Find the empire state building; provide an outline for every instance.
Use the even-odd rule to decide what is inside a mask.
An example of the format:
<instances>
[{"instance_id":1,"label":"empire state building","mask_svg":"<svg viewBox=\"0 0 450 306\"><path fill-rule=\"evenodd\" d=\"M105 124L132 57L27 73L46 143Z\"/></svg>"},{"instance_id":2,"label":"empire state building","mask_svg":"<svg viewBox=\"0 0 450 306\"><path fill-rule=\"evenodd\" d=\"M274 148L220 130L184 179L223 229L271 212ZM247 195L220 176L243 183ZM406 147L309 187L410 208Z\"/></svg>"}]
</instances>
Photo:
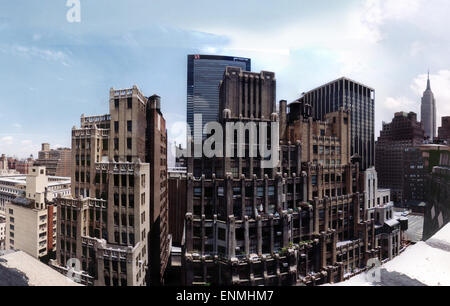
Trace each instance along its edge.
<instances>
[{"instance_id":1,"label":"empire state building","mask_svg":"<svg viewBox=\"0 0 450 306\"><path fill-rule=\"evenodd\" d=\"M432 141L436 136L436 103L433 92L432 93L430 82L429 73L428 75L427 88L424 93L422 98L421 107L421 120L424 126L425 136L429 136Z\"/></svg>"}]
</instances>

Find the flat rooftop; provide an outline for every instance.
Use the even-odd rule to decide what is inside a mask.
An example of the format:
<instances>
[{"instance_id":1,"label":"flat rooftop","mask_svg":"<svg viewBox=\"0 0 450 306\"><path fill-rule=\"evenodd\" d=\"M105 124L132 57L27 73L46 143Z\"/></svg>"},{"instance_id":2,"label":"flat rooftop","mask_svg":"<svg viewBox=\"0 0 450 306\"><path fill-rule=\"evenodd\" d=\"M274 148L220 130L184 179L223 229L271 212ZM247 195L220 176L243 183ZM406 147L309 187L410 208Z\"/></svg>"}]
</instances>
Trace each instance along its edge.
<instances>
[{"instance_id":1,"label":"flat rooftop","mask_svg":"<svg viewBox=\"0 0 450 306\"><path fill-rule=\"evenodd\" d=\"M21 251L9 251L7 252L0 253L0 286L81 286L65 276L31 256Z\"/></svg>"},{"instance_id":2,"label":"flat rooftop","mask_svg":"<svg viewBox=\"0 0 450 306\"><path fill-rule=\"evenodd\" d=\"M363 273L354 277L347 281L332 285L335 286L450 286L450 224L448 224L437 233L433 237L426 241L421 241L409 247L401 254L385 264L381 266L379 276L381 277L376 281L372 280Z\"/></svg>"},{"instance_id":3,"label":"flat rooftop","mask_svg":"<svg viewBox=\"0 0 450 306\"><path fill-rule=\"evenodd\" d=\"M2 182L11 183L16 185L20 185L21 184L26 185L26 179L27 175L23 174L25 175L20 175L6 176L0 177L0 184L2 184ZM48 186L54 186L62 184L70 184L71 182L71 178L67 177L48 176L49 182Z\"/></svg>"}]
</instances>

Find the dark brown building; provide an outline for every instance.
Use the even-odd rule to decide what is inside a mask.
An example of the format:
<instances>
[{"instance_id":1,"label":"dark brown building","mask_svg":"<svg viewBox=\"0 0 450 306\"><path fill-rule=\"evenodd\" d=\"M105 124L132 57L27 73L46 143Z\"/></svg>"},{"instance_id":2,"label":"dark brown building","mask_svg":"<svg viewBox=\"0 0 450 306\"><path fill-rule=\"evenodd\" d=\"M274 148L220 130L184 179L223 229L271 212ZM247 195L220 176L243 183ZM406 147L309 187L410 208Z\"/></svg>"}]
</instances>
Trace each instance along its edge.
<instances>
[{"instance_id":1,"label":"dark brown building","mask_svg":"<svg viewBox=\"0 0 450 306\"><path fill-rule=\"evenodd\" d=\"M163 284L165 271L168 263L170 252L169 225L168 186L167 159L167 137L166 122L161 112L160 104L162 99L157 95L153 95L148 99L147 108L147 136L146 141L147 145L147 155L146 160L150 165L150 233L149 237L150 253L150 278L150 285L156 285Z\"/></svg>"},{"instance_id":2,"label":"dark brown building","mask_svg":"<svg viewBox=\"0 0 450 306\"><path fill-rule=\"evenodd\" d=\"M169 232L172 238L172 245L178 247L182 246L183 237L184 229L184 222L186 214L186 187L187 189L186 171L169 170L168 177L168 185L169 194L168 192L169 212Z\"/></svg>"},{"instance_id":3,"label":"dark brown building","mask_svg":"<svg viewBox=\"0 0 450 306\"><path fill-rule=\"evenodd\" d=\"M380 255L380 249L375 247L374 220L367 221L363 198L359 191L359 165L350 160L349 113L342 110L325 116L324 122L311 119L311 106L298 102L291 105L289 114L285 100L280 103L280 113L277 113L275 100L276 82L274 73L264 71L260 73L245 72L238 68L227 67L220 88L220 122L223 127L227 124L241 122L245 125L251 124L272 123L279 127L280 143L270 145L279 151L280 163L272 168L262 168L264 157L249 157L250 137L248 130L224 130L224 140L229 133L240 135L245 139L241 149L246 152L244 157L231 156L206 158L188 158L187 181L187 207L183 264L187 285L292 285L301 283L310 285L341 281L345 276L365 267L367 260ZM270 143L274 136L259 130L258 145L263 141ZM235 144L229 150L239 151Z\"/></svg>"},{"instance_id":4,"label":"dark brown building","mask_svg":"<svg viewBox=\"0 0 450 306\"><path fill-rule=\"evenodd\" d=\"M411 178L411 166L415 167L420 166L421 161L417 159L417 163L413 165L414 161L412 151L407 151L422 144L424 139L424 131L421 123L417 121L417 115L412 112L408 113L402 112L396 113L391 123L383 123L383 127L376 145L376 169L378 176L379 186L382 188L387 188L391 189L393 201L398 204L404 204L411 199L411 185L405 195L405 183L408 185L405 175ZM423 195L415 194L414 198L423 198Z\"/></svg>"},{"instance_id":5,"label":"dark brown building","mask_svg":"<svg viewBox=\"0 0 450 306\"><path fill-rule=\"evenodd\" d=\"M438 128L438 139L442 141L446 141L449 145L450 143L450 116L448 117L442 117L442 126Z\"/></svg>"}]
</instances>

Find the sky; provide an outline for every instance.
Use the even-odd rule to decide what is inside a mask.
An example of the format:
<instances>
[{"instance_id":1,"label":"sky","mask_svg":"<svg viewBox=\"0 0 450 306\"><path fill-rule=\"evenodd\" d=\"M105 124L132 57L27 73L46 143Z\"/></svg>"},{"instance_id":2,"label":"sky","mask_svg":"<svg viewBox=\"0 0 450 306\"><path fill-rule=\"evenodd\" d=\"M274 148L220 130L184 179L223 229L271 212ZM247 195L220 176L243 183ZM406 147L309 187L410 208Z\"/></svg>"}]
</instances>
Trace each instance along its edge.
<instances>
[{"instance_id":1,"label":"sky","mask_svg":"<svg viewBox=\"0 0 450 306\"><path fill-rule=\"evenodd\" d=\"M169 141L178 140L183 134L180 124L186 120L187 54L217 54L252 58L252 71L268 70L276 73L277 85L277 101L283 99L293 101L305 92L344 75L376 89L376 120L375 135L379 135L383 121L390 122L397 111L414 111L420 115L420 99L426 87L427 70L430 70L431 85L437 101L438 127L442 116L450 115L450 22L448 16L450 0L320 0L316 1L290 0L230 0L224 1L186 0L80 0L80 22L69 22L66 15L69 10L66 0L14 1L0 0L0 153L23 158L33 154L35 158L42 142L48 142L54 147L70 147L72 126L79 126L81 114L95 115L108 113L109 88L128 88L136 84L145 95L160 94L162 111L167 121Z\"/></svg>"}]
</instances>

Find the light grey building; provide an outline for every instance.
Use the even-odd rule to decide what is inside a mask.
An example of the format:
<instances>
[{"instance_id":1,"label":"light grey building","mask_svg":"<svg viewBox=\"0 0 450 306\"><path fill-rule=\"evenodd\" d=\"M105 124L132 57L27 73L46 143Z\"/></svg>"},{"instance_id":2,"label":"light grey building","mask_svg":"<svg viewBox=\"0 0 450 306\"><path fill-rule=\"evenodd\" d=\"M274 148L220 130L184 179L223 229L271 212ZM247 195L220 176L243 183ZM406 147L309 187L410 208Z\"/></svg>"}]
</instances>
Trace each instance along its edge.
<instances>
[{"instance_id":1,"label":"light grey building","mask_svg":"<svg viewBox=\"0 0 450 306\"><path fill-rule=\"evenodd\" d=\"M428 75L427 88L424 93L422 98L421 107L421 120L423 124L425 133L426 136L430 137L430 140L433 140L436 136L436 103L433 92L432 93L430 82L429 73Z\"/></svg>"}]
</instances>

